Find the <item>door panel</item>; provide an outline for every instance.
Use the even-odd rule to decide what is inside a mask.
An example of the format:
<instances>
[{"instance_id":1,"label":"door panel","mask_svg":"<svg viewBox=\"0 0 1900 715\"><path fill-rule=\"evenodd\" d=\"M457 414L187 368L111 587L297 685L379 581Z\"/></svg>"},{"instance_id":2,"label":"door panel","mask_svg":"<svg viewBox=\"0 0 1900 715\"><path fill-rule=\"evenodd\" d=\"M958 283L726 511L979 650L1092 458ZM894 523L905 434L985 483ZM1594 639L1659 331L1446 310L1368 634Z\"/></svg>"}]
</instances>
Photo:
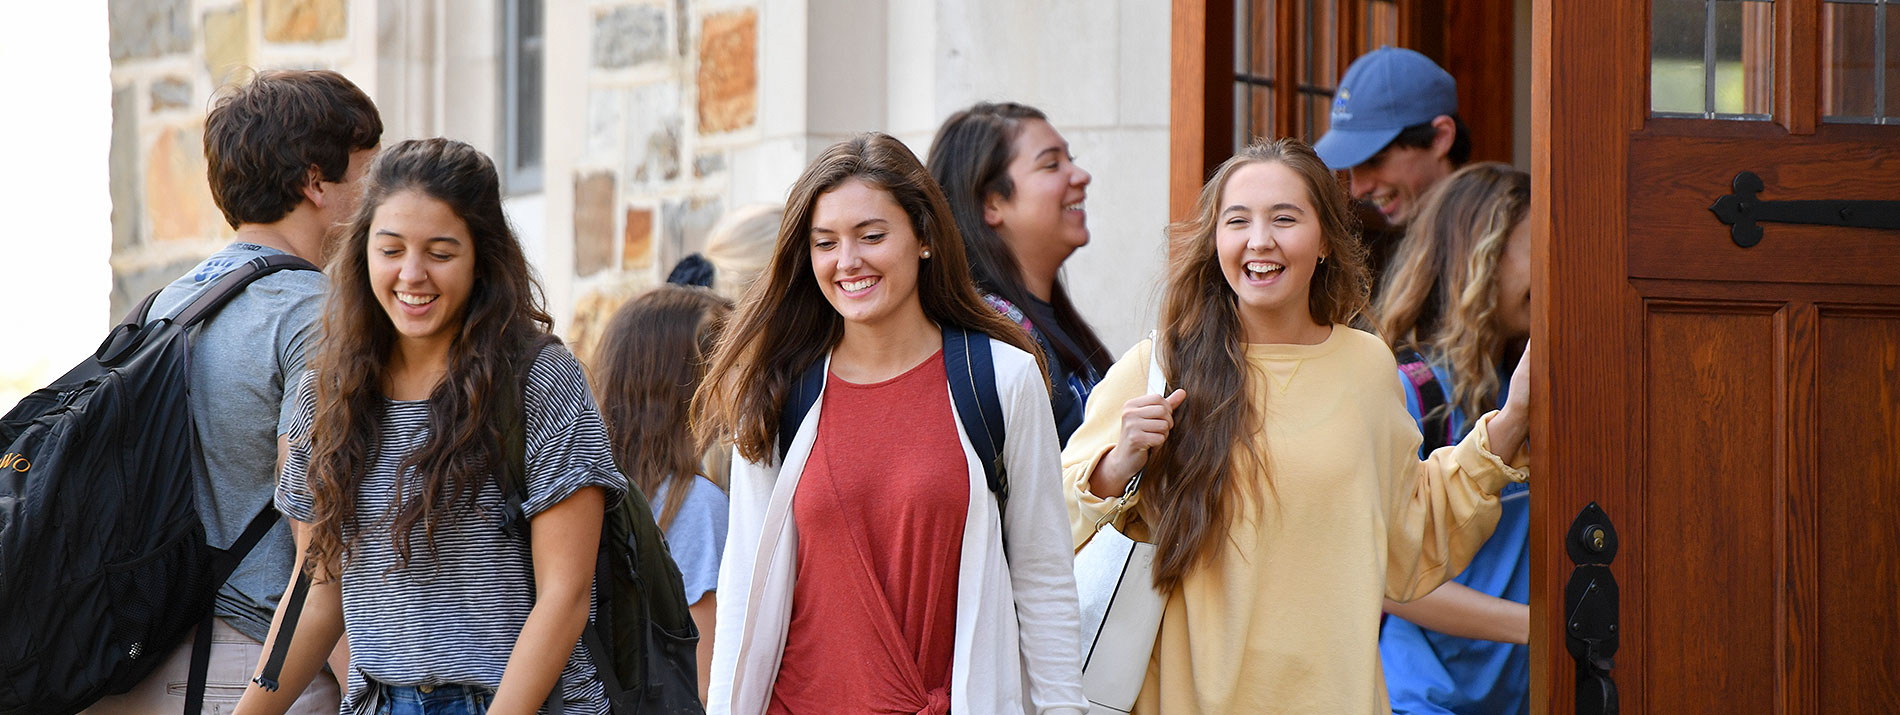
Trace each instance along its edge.
<instances>
[{"instance_id":1,"label":"door panel","mask_svg":"<svg viewBox=\"0 0 1900 715\"><path fill-rule=\"evenodd\" d=\"M1642 570L1648 606L1643 631L1626 640L1625 647L1645 643L1651 688L1644 712L1695 713L1716 692L1746 701L1767 702L1773 697L1773 680L1735 677L1739 674L1773 671L1776 584L1773 559L1733 559L1735 553L1773 554L1773 520L1734 518L1738 514L1773 514L1777 501L1774 423L1762 417L1773 413L1778 354L1759 348L1776 344L1779 305L1658 304L1650 306L1646 335L1646 465L1637 488L1645 525L1641 542L1674 544L1668 555L1645 552Z\"/></svg>"},{"instance_id":2,"label":"door panel","mask_svg":"<svg viewBox=\"0 0 1900 715\"><path fill-rule=\"evenodd\" d=\"M1583 506L1596 501L1618 528L1621 540L1610 567L1620 588L1620 645L1613 672L1623 713L1773 713L1780 715L1900 712L1900 237L1900 231L1765 223L1765 239L1751 249L1736 246L1709 208L1741 170L1758 173L1766 187L1759 200L1900 199L1900 125L1839 126L1817 121L1820 99L1812 87L1822 50L1817 0L1776 0L1776 108L1771 123L1649 117L1648 37L1603 28L1649 28L1649 0L1535 1L1533 97L1533 422L1533 712L1576 713L1578 667L1568 651L1565 586L1573 570L1564 533Z\"/></svg>"},{"instance_id":3,"label":"door panel","mask_svg":"<svg viewBox=\"0 0 1900 715\"><path fill-rule=\"evenodd\" d=\"M1820 316L1817 391L1822 408L1818 422L1818 480L1820 488L1820 549L1819 578L1821 602L1819 666L1828 679L1820 694L1822 713L1900 713L1900 659L1900 560L1891 557L1900 551L1900 346L1900 313L1831 313L1824 309Z\"/></svg>"}]
</instances>

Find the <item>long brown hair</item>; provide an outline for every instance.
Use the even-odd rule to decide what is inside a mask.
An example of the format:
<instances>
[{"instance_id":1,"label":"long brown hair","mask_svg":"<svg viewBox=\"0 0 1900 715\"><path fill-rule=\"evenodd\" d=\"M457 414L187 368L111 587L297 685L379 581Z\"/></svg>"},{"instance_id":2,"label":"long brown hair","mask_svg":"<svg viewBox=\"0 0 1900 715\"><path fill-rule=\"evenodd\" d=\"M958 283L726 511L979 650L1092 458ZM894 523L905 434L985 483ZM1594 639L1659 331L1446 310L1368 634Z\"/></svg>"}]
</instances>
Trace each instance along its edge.
<instances>
[{"instance_id":1,"label":"long brown hair","mask_svg":"<svg viewBox=\"0 0 1900 715\"><path fill-rule=\"evenodd\" d=\"M696 476L700 475L707 442L680 427L688 422L692 399L703 377L706 361L734 304L710 289L666 284L625 303L610 320L593 358L592 383L612 452L621 468L649 500L656 499L660 488L666 485L668 496L657 521L664 529L678 513Z\"/></svg>"},{"instance_id":2,"label":"long brown hair","mask_svg":"<svg viewBox=\"0 0 1900 715\"><path fill-rule=\"evenodd\" d=\"M1021 133L1025 120L1047 120L1045 114L1034 107L1012 102L980 102L945 119L930 147L928 167L943 190L957 227L964 239L975 283L983 290L993 293L1028 312L1032 296L1024 281L1021 266L1005 240L983 219L984 204L991 194L1010 199L1015 188L1008 169L1014 157L1014 141ZM1053 283L1049 302L1056 325L1076 343L1074 349L1060 340L1049 341L1062 363L1104 374L1112 362L1112 356L1072 302L1060 277Z\"/></svg>"},{"instance_id":3,"label":"long brown hair","mask_svg":"<svg viewBox=\"0 0 1900 715\"><path fill-rule=\"evenodd\" d=\"M913 232L933 256L920 262L917 291L924 314L935 322L985 334L1031 354L1042 366L1043 356L1020 327L988 307L973 288L963 243L941 190L907 146L883 133L865 133L832 145L810 164L793 186L784 213L774 254L763 280L754 284L722 338L695 402L695 424L703 440L730 436L740 456L757 463L774 457L778 417L793 381L809 366L824 356L843 335L844 321L823 294L815 278L810 253L812 212L819 197L853 178L888 192L909 218Z\"/></svg>"},{"instance_id":4,"label":"long brown hair","mask_svg":"<svg viewBox=\"0 0 1900 715\"><path fill-rule=\"evenodd\" d=\"M1223 192L1234 173L1243 166L1265 162L1281 163L1302 177L1318 217L1328 259L1317 266L1308 300L1312 320L1322 324L1345 324L1365 308L1369 292L1367 257L1351 215L1345 189L1304 142L1290 138L1250 145L1222 164L1202 189L1192 215L1170 226L1168 271L1157 350L1170 384L1188 393L1167 440L1150 454L1142 491L1141 514L1156 540L1155 585L1168 590L1179 584L1188 571L1216 552L1231 517L1231 493L1236 486L1273 490L1266 454L1254 442L1261 421L1250 396L1267 390L1249 366L1237 299L1221 267L1215 237Z\"/></svg>"},{"instance_id":5,"label":"long brown hair","mask_svg":"<svg viewBox=\"0 0 1900 715\"><path fill-rule=\"evenodd\" d=\"M449 354L447 373L427 398L427 440L400 461L398 475L414 468L421 486L413 495L398 489L389 508L372 506L385 514L402 565L412 561L414 532L420 524L430 551L442 522L470 511L481 488L499 477L494 473L504 461L501 427L518 408L520 377L534 356L524 353L548 339L552 319L543 307L541 290L502 211L498 174L490 158L463 142L434 138L404 141L382 152L371 167L365 197L342 245L326 269L332 283L325 307L322 340L315 359L315 419L309 437L313 524L308 566L321 579L336 574L355 546L345 535L360 533L359 487L381 441L385 373L397 332L373 292L368 276L368 238L377 207L397 192L416 191L445 203L469 228L475 265L474 281Z\"/></svg>"},{"instance_id":6,"label":"long brown hair","mask_svg":"<svg viewBox=\"0 0 1900 715\"><path fill-rule=\"evenodd\" d=\"M1444 361L1450 369L1455 395L1451 401L1472 418L1494 407L1500 385L1496 370L1509 342L1495 324L1497 267L1513 230L1529 215L1529 175L1503 163L1489 162L1464 167L1436 184L1422 200L1422 206L1395 252L1394 268L1381 291L1374 312L1379 333L1392 349L1410 347Z\"/></svg>"}]
</instances>

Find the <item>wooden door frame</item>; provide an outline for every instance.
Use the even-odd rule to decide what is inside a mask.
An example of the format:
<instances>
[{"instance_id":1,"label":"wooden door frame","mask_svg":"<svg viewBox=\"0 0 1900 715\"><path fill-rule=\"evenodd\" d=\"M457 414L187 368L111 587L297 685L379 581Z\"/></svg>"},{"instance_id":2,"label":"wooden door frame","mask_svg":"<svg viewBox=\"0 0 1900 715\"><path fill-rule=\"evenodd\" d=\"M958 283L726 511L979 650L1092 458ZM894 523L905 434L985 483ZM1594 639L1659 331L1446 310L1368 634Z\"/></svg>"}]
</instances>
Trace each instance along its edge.
<instances>
[{"instance_id":1,"label":"wooden door frame","mask_svg":"<svg viewBox=\"0 0 1900 715\"><path fill-rule=\"evenodd\" d=\"M1627 429L1635 408L1620 389L1595 389L1628 384L1627 361L1601 360L1596 356L1626 354L1632 339L1625 316L1641 311L1638 298L1627 286L1622 236L1627 234L1626 213L1600 211L1603 205L1622 206L1628 194L1623 168L1629 131L1641 126L1642 115L1626 112L1629 101L1590 101L1602 97L1630 98L1645 81L1647 66L1632 66L1632 42L1647 42L1647 33L1601 32L1595 28L1634 28L1639 19L1627 16L1630 2L1581 3L1534 0L1532 17L1531 210L1533 243L1532 406L1530 440L1536 496L1530 504L1531 703L1532 713L1570 712L1576 683L1574 664L1565 647L1565 633L1553 611L1560 608L1569 562L1561 539L1540 538L1567 524L1591 501L1599 503L1628 540L1639 525L1616 517L1628 513L1627 481L1610 481L1611 488L1564 478L1566 474L1589 474L1594 466L1628 464L1636 445ZM1551 415L1559 411L1593 428L1568 432L1592 435L1592 439L1557 439ZM1612 571L1626 584L1630 557L1612 563Z\"/></svg>"}]
</instances>

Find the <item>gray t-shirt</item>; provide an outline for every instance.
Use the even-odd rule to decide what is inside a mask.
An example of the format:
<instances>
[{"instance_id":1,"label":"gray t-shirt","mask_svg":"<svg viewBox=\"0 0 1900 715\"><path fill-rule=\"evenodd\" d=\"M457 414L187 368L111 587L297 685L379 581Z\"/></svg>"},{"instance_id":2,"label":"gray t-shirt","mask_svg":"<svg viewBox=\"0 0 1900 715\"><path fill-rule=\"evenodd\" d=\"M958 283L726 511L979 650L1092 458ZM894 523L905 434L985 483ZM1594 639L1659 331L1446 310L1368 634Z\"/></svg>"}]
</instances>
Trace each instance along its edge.
<instances>
[{"instance_id":1,"label":"gray t-shirt","mask_svg":"<svg viewBox=\"0 0 1900 715\"><path fill-rule=\"evenodd\" d=\"M729 512L728 496L716 485L702 476L695 476L679 511L664 529L665 538L671 555L681 572L687 604L697 604L706 593L716 591L720 564L726 541ZM650 503L655 519L659 518L669 497L671 482L663 483Z\"/></svg>"},{"instance_id":2,"label":"gray t-shirt","mask_svg":"<svg viewBox=\"0 0 1900 715\"><path fill-rule=\"evenodd\" d=\"M274 493L277 437L288 429L291 410L285 395L285 383L301 373L319 332L327 278L317 271L285 270L257 280L196 329L192 340L189 403L200 443L199 473L209 478L197 485L198 507L211 545L228 549L262 508L270 504ZM213 612L241 633L263 642L267 635L272 615L286 585L294 560L294 546L288 529L281 521L252 551L218 593ZM232 269L258 256L284 253L268 247L236 241L215 253L162 290L151 311L152 318L173 316L204 288Z\"/></svg>"},{"instance_id":3,"label":"gray t-shirt","mask_svg":"<svg viewBox=\"0 0 1900 715\"><path fill-rule=\"evenodd\" d=\"M350 665L342 712L363 715L369 712L371 681L399 686L477 685L496 690L521 631L536 602L532 553L527 541L504 532L504 492L496 480L478 487L474 506L440 522L431 548L420 526L414 534L412 560L404 566L398 558L396 536L388 526L399 494L421 491L424 478L413 468L398 472L404 458L428 442L429 402L386 400L373 433L379 436L360 472L355 514L361 527L343 531L353 548L340 573L343 622L350 649ZM546 346L530 366L524 399L527 498L520 508L530 520L585 486L601 487L610 506L619 502L630 484L614 467L603 425L579 363L563 346ZM292 442L277 492L277 505L286 516L308 522L314 515L314 497L307 480L311 458L308 439L315 420L314 374L306 374L293 389ZM576 642L560 677L566 711L574 715L604 715L608 709L602 685L582 645Z\"/></svg>"}]
</instances>

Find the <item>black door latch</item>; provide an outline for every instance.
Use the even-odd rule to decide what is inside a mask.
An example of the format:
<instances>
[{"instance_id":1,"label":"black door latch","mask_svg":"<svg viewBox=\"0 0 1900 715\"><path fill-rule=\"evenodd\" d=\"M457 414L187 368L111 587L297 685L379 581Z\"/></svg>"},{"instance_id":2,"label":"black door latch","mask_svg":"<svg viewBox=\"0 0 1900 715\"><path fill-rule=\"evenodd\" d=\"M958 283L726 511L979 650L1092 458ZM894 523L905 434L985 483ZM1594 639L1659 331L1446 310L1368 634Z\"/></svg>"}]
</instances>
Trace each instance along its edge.
<instances>
[{"instance_id":1,"label":"black door latch","mask_svg":"<svg viewBox=\"0 0 1900 715\"><path fill-rule=\"evenodd\" d=\"M1618 617L1619 590L1609 566L1619 547L1617 534L1607 515L1595 502L1591 502L1577 516L1569 530L1566 547L1575 568L1565 588L1564 604L1566 647L1577 664L1576 714L1581 715L1613 715L1619 712L1617 689L1611 672L1614 667L1613 657L1620 644Z\"/></svg>"}]
</instances>

